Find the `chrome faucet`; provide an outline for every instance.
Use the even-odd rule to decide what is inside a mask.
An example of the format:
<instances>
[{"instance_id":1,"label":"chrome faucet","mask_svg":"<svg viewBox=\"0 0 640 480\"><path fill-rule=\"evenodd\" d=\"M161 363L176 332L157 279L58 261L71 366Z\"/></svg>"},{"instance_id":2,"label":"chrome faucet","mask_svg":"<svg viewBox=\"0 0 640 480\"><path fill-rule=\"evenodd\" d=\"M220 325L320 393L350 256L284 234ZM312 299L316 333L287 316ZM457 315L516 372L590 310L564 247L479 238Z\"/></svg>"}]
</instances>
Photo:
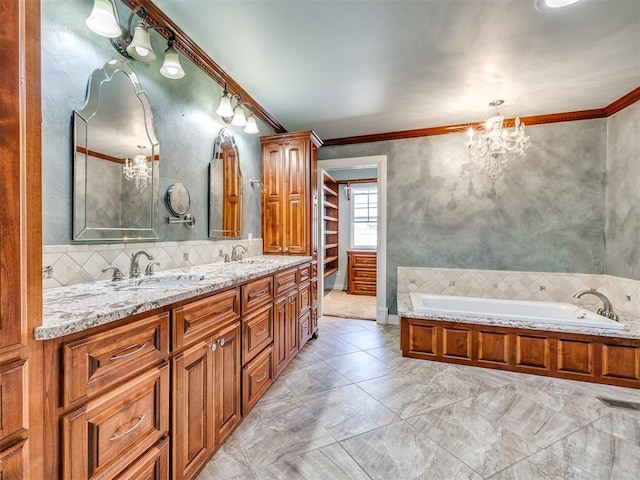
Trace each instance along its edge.
<instances>
[{"instance_id":1,"label":"chrome faucet","mask_svg":"<svg viewBox=\"0 0 640 480\"><path fill-rule=\"evenodd\" d=\"M233 261L242 260L243 256L243 254L247 252L247 247L241 244L237 244L232 247L231 257L231 261ZM243 252L237 253L236 251L237 248L241 248Z\"/></svg>"},{"instance_id":2,"label":"chrome faucet","mask_svg":"<svg viewBox=\"0 0 640 480\"><path fill-rule=\"evenodd\" d=\"M603 294L599 292L594 289L590 290L580 291L573 296L578 299L585 295L590 294L595 296L599 298L603 303L603 308L598 309L597 312L598 314L616 321L618 321L618 315L613 312L613 308L611 303L609 299Z\"/></svg>"},{"instance_id":3,"label":"chrome faucet","mask_svg":"<svg viewBox=\"0 0 640 480\"><path fill-rule=\"evenodd\" d=\"M129 276L133 278L139 277L141 272L138 261L138 256L142 255L146 256L148 260L153 261L154 257L145 251L138 251L137 253L133 254L131 260Z\"/></svg>"}]
</instances>

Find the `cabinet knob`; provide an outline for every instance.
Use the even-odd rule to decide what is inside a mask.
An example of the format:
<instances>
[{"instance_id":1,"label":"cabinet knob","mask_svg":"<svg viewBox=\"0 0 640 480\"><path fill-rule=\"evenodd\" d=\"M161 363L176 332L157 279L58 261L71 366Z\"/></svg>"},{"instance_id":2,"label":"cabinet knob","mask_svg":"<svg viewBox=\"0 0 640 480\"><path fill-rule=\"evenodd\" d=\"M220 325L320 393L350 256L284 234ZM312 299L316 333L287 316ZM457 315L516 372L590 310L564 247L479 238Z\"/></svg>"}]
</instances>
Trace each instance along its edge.
<instances>
[{"instance_id":1,"label":"cabinet knob","mask_svg":"<svg viewBox=\"0 0 640 480\"><path fill-rule=\"evenodd\" d=\"M217 347L216 343L214 343L211 345L210 346L211 351L215 351Z\"/></svg>"},{"instance_id":2,"label":"cabinet knob","mask_svg":"<svg viewBox=\"0 0 640 480\"><path fill-rule=\"evenodd\" d=\"M220 338L217 342L221 347L225 345L225 340L224 338Z\"/></svg>"}]
</instances>

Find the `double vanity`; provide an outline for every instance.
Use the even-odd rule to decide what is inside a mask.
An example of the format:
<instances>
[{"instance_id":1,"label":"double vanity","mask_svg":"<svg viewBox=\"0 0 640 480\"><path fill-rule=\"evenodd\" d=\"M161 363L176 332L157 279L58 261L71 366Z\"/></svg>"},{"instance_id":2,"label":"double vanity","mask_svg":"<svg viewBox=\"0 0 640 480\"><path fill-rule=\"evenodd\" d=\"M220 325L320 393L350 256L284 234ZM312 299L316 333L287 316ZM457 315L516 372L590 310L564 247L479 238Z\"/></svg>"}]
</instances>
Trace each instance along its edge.
<instances>
[{"instance_id":1,"label":"double vanity","mask_svg":"<svg viewBox=\"0 0 640 480\"><path fill-rule=\"evenodd\" d=\"M193 479L300 349L317 331L317 265L310 257L260 256L233 262L223 262L167 271L153 276L73 285L44 291L44 323L36 331L37 338L44 341L45 363L49 367L45 375L45 471L59 471L64 479L114 478L123 479L156 478Z\"/></svg>"}]
</instances>

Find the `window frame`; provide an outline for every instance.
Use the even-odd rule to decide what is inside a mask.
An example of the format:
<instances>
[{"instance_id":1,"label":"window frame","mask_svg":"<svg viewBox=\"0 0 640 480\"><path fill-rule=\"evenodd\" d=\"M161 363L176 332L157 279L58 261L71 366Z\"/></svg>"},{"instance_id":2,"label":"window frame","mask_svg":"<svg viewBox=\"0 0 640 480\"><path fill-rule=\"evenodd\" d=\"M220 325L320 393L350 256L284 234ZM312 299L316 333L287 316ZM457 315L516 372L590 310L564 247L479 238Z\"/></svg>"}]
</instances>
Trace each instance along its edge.
<instances>
[{"instance_id":1,"label":"window frame","mask_svg":"<svg viewBox=\"0 0 640 480\"><path fill-rule=\"evenodd\" d=\"M350 249L372 250L375 251L378 247L379 212L379 191L377 183L364 183L356 185L349 185L351 197L350 202ZM374 245L364 245L355 243L355 224L375 224L375 229L376 233ZM367 215L368 221L355 221L355 199L357 195L362 195L365 190L368 199L367 204ZM374 222L371 219L371 206L370 197L375 194L375 207L376 213Z\"/></svg>"}]
</instances>

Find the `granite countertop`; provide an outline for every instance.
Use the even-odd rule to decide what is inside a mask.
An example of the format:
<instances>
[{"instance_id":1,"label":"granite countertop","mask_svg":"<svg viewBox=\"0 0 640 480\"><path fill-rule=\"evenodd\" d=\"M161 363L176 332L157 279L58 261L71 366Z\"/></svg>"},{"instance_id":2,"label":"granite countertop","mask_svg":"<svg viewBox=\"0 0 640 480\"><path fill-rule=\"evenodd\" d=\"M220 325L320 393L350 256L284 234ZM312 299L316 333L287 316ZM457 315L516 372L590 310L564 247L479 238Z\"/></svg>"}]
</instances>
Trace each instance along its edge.
<instances>
[{"instance_id":1,"label":"granite countertop","mask_svg":"<svg viewBox=\"0 0 640 480\"><path fill-rule=\"evenodd\" d=\"M398 294L397 299L399 317L433 319L454 322L478 324L549 331L574 333L632 339L640 339L640 318L624 314L619 314L619 321L625 326L625 330L614 330L590 327L583 327L568 325L560 325L552 324L500 319L488 317L475 317L460 315L435 314L414 311L409 294Z\"/></svg>"},{"instance_id":2,"label":"granite countertop","mask_svg":"<svg viewBox=\"0 0 640 480\"><path fill-rule=\"evenodd\" d=\"M300 264L310 261L312 257L274 256L249 257L244 260L235 262L221 262L163 271L151 277L143 277L118 281L101 281L48 289L43 293L43 324L35 329L35 338L39 340L53 339L118 320L132 315L151 310L201 295L215 292ZM149 283L162 283L162 288L149 288Z\"/></svg>"}]
</instances>

